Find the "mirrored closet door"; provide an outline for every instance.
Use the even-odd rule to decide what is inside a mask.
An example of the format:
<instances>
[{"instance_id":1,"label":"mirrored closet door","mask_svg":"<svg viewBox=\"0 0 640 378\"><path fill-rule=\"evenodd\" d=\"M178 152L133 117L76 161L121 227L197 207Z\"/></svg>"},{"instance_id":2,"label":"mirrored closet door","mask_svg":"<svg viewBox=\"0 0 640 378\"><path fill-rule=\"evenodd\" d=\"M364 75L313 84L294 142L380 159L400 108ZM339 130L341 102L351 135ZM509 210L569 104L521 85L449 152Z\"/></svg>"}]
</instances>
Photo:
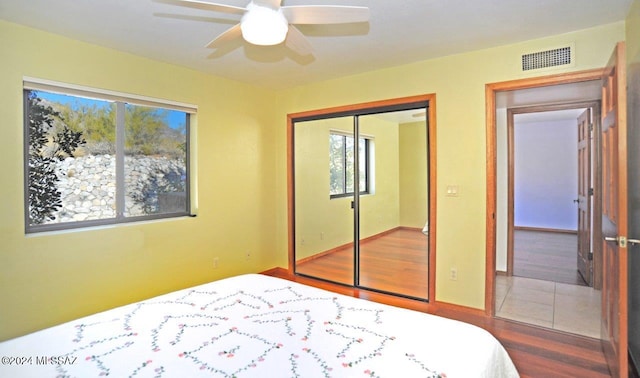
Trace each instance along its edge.
<instances>
[{"instance_id":1,"label":"mirrored closet door","mask_svg":"<svg viewBox=\"0 0 640 378\"><path fill-rule=\"evenodd\" d=\"M354 213L352 206L354 199L354 159L353 124L352 117L337 117L315 120L295 122L295 142L294 146L295 162L295 240L296 272L301 274L349 285L354 284Z\"/></svg>"},{"instance_id":2,"label":"mirrored closet door","mask_svg":"<svg viewBox=\"0 0 640 378\"><path fill-rule=\"evenodd\" d=\"M387 112L359 117L360 135L366 140L370 150L368 167L370 192L360 196L359 217L359 256L360 286L407 296L426 299L428 295L428 204L427 131L424 108L415 110Z\"/></svg>"},{"instance_id":3,"label":"mirrored closet door","mask_svg":"<svg viewBox=\"0 0 640 378\"><path fill-rule=\"evenodd\" d=\"M357 287L425 300L429 297L429 200L428 102L399 104L310 115L292 119L293 191L294 269L297 274Z\"/></svg>"}]
</instances>

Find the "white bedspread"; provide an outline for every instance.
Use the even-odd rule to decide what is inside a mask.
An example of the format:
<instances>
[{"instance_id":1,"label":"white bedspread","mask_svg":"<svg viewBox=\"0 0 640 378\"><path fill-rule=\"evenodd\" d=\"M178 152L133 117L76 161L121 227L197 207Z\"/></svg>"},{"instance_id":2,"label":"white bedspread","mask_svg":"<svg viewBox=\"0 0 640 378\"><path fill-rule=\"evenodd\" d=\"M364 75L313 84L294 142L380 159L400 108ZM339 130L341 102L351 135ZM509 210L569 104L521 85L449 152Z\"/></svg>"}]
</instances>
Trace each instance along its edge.
<instances>
[{"instance_id":1,"label":"white bedspread","mask_svg":"<svg viewBox=\"0 0 640 378\"><path fill-rule=\"evenodd\" d=\"M0 377L95 377L108 375L114 377L447 377L518 377L517 371L505 350L496 339L483 329L461 322L345 296L264 275L243 275L175 292L80 319L8 341L0 343Z\"/></svg>"}]
</instances>

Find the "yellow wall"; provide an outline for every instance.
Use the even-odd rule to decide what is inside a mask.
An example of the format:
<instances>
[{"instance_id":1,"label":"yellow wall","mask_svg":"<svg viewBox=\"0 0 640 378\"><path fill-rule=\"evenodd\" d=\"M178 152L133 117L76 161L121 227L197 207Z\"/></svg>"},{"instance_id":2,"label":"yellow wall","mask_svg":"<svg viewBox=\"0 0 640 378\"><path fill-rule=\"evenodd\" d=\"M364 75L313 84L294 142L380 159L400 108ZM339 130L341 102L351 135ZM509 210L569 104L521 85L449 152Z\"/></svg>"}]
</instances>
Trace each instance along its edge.
<instances>
[{"instance_id":1,"label":"yellow wall","mask_svg":"<svg viewBox=\"0 0 640 378\"><path fill-rule=\"evenodd\" d=\"M359 117L360 134L374 137L374 154L373 183L372 194L361 196L360 203L360 234L362 239L398 227L399 223L399 131L397 123L386 121L373 115Z\"/></svg>"},{"instance_id":2,"label":"yellow wall","mask_svg":"<svg viewBox=\"0 0 640 378\"><path fill-rule=\"evenodd\" d=\"M625 39L624 21L585 30L527 42L434 59L426 61L298 87L281 92L278 105L282 119L289 113L414 95L435 93L437 97L437 235L436 300L478 308L484 308L485 258L486 164L485 84L545 74L599 68L605 65L616 42ZM519 70L520 56L524 53L554 48L570 42L575 43L576 62L574 67L545 72L524 73ZM280 127L277 135L278 199L278 249L283 251L286 247L286 148L285 127ZM459 185L459 197L444 197L444 188L448 185ZM447 278L450 267L458 267L458 280L453 282Z\"/></svg>"},{"instance_id":3,"label":"yellow wall","mask_svg":"<svg viewBox=\"0 0 640 378\"><path fill-rule=\"evenodd\" d=\"M274 184L277 129L284 128L284 123L275 123L264 100L273 94L257 88L170 65L99 47L0 21L0 140L4 141L0 153L0 170L2 177L0 194L0 341L9 338L98 311L218 278L246 272L256 272L286 263L286 253L276 250L274 217L276 213ZM196 123L195 163L198 217L75 231L25 236L23 214L23 144L22 76L32 77L194 104L199 107ZM219 257L219 269L213 269L213 257ZM245 259L247 250L251 253L250 260Z\"/></svg>"},{"instance_id":4,"label":"yellow wall","mask_svg":"<svg viewBox=\"0 0 640 378\"><path fill-rule=\"evenodd\" d=\"M353 232L353 220L348 216L351 211L346 198L342 199L330 200L329 195L329 130L341 130L348 131L352 126L351 118L335 118L333 119L312 121L297 123L295 127L295 134L296 146L295 151L296 221L295 228L296 232L297 254L296 259L302 259L349 242L352 238Z\"/></svg>"},{"instance_id":5,"label":"yellow wall","mask_svg":"<svg viewBox=\"0 0 640 378\"><path fill-rule=\"evenodd\" d=\"M296 258L301 259L349 243L353 241L353 211L350 205L352 197L329 199L329 135L331 130L351 132L353 123L351 116L333 119L302 122L296 124L295 131L296 147L295 151L296 211ZM399 226L399 160L398 125L372 116L360 117L361 135L371 137L374 150L372 156L375 167L371 169L374 176L371 194L361 196L361 237L365 238Z\"/></svg>"},{"instance_id":6,"label":"yellow wall","mask_svg":"<svg viewBox=\"0 0 640 378\"><path fill-rule=\"evenodd\" d=\"M626 20L626 48L628 65L636 64L640 64L640 0L634 0Z\"/></svg>"},{"instance_id":7,"label":"yellow wall","mask_svg":"<svg viewBox=\"0 0 640 378\"><path fill-rule=\"evenodd\" d=\"M428 217L428 200L427 131L426 122L420 122L404 123L399 126L400 178L400 225L404 227L424 228Z\"/></svg>"}]
</instances>

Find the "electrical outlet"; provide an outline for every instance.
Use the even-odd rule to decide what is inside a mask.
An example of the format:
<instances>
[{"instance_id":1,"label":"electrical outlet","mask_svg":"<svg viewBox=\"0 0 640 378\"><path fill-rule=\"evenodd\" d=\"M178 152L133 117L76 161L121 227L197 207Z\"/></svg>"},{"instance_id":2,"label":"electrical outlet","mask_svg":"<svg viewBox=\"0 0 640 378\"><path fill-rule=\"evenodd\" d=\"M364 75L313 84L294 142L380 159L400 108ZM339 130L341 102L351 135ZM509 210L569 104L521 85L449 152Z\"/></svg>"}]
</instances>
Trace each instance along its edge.
<instances>
[{"instance_id":1,"label":"electrical outlet","mask_svg":"<svg viewBox=\"0 0 640 378\"><path fill-rule=\"evenodd\" d=\"M320 235L320 240L324 240L324 232L321 232Z\"/></svg>"},{"instance_id":2,"label":"electrical outlet","mask_svg":"<svg viewBox=\"0 0 640 378\"><path fill-rule=\"evenodd\" d=\"M458 275L457 268L451 268L450 273L450 280L456 281Z\"/></svg>"},{"instance_id":3,"label":"electrical outlet","mask_svg":"<svg viewBox=\"0 0 640 378\"><path fill-rule=\"evenodd\" d=\"M246 253L246 260L250 260L251 258L251 252L247 250Z\"/></svg>"},{"instance_id":4,"label":"electrical outlet","mask_svg":"<svg viewBox=\"0 0 640 378\"><path fill-rule=\"evenodd\" d=\"M305 246L303 245L305 245L305 240L303 237L301 240L301 245Z\"/></svg>"},{"instance_id":5,"label":"electrical outlet","mask_svg":"<svg viewBox=\"0 0 640 378\"><path fill-rule=\"evenodd\" d=\"M216 256L213 260L213 268L216 269L219 267L219 258L217 257Z\"/></svg>"}]
</instances>

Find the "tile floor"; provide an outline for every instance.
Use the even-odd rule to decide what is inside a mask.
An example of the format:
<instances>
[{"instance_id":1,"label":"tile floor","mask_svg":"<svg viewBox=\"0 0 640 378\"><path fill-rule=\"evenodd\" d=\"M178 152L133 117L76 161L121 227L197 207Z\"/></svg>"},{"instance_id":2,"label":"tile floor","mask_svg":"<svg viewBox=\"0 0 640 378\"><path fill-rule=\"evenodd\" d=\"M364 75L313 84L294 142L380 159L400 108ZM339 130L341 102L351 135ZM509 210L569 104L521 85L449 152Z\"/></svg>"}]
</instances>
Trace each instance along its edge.
<instances>
[{"instance_id":1,"label":"tile floor","mask_svg":"<svg viewBox=\"0 0 640 378\"><path fill-rule=\"evenodd\" d=\"M588 287L513 276L509 277L498 275L496 279L496 316L504 318L595 338L600 338L601 292Z\"/></svg>"}]
</instances>

